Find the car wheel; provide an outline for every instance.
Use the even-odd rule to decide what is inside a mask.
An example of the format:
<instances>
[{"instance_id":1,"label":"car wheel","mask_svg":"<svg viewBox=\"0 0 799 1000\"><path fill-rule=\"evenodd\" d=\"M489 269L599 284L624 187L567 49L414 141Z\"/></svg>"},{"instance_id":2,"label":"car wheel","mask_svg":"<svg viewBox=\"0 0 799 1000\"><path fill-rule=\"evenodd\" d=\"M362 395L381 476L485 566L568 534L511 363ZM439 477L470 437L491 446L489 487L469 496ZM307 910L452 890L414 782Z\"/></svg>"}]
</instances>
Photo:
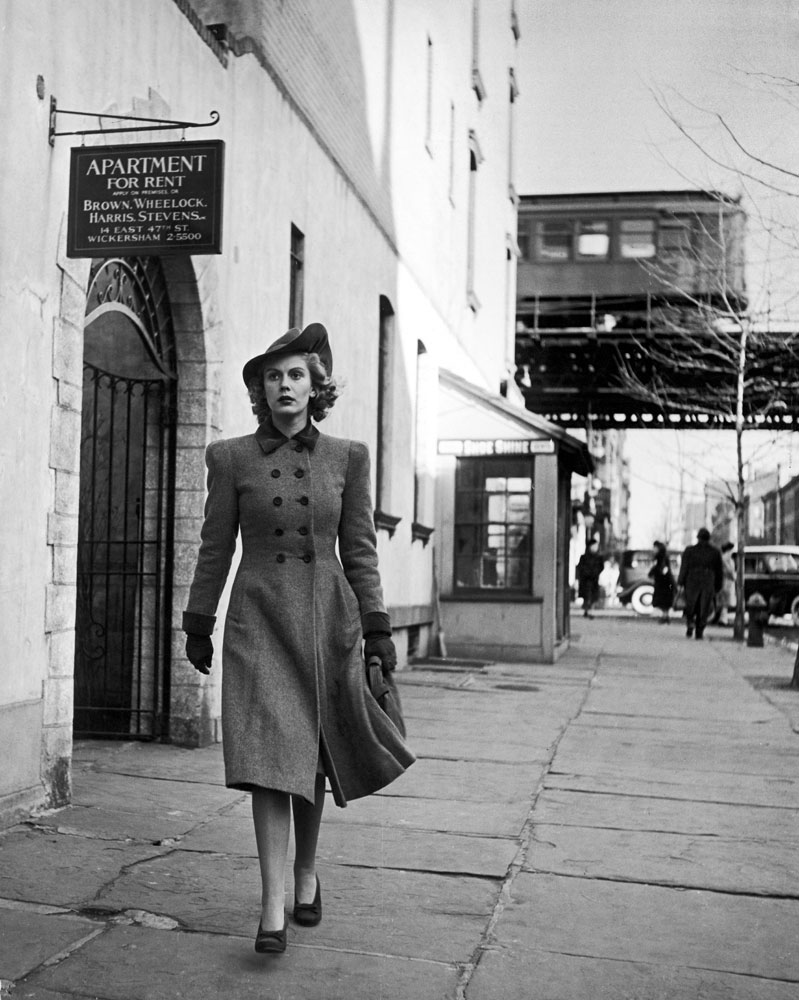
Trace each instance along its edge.
<instances>
[{"instance_id":1,"label":"car wheel","mask_svg":"<svg viewBox=\"0 0 799 1000\"><path fill-rule=\"evenodd\" d=\"M654 611L652 604L654 589L652 585L646 584L642 584L633 591L631 596L630 603L635 613L639 615L646 616L651 615Z\"/></svg>"},{"instance_id":2,"label":"car wheel","mask_svg":"<svg viewBox=\"0 0 799 1000\"><path fill-rule=\"evenodd\" d=\"M790 612L792 619L793 625L799 626L799 595L793 599L790 608Z\"/></svg>"}]
</instances>

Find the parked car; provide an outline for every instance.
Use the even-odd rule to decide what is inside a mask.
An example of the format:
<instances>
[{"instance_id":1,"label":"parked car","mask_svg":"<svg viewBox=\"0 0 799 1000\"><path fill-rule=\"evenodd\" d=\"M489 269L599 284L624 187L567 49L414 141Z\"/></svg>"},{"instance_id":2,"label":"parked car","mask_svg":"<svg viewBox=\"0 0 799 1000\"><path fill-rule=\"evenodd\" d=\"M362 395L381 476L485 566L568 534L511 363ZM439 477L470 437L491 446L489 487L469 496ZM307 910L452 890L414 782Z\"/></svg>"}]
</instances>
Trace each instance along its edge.
<instances>
[{"instance_id":1,"label":"parked car","mask_svg":"<svg viewBox=\"0 0 799 1000\"><path fill-rule=\"evenodd\" d=\"M766 600L770 615L779 616L790 614L795 625L799 626L799 546L781 545L765 545L761 546L746 546L744 550L744 597L746 603L756 591ZM738 553L734 549L733 558L737 561Z\"/></svg>"},{"instance_id":2,"label":"parked car","mask_svg":"<svg viewBox=\"0 0 799 1000\"><path fill-rule=\"evenodd\" d=\"M654 590L652 581L648 574L654 560L654 549L626 549L621 554L617 598L623 606L630 606L638 615L649 615L653 613L652 600ZM681 560L681 552L669 549L669 558L676 585Z\"/></svg>"}]
</instances>

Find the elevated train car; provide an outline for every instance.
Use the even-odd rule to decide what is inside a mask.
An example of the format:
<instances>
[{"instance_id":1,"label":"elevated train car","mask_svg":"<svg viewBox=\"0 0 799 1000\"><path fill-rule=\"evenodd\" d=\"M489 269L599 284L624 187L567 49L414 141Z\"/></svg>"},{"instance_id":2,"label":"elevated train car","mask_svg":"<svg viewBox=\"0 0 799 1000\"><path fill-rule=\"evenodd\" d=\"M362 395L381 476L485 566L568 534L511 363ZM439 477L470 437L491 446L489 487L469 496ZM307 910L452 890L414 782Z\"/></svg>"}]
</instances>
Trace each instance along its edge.
<instances>
[{"instance_id":1,"label":"elevated train car","mask_svg":"<svg viewBox=\"0 0 799 1000\"><path fill-rule=\"evenodd\" d=\"M678 191L540 196L525 196L520 199L518 230L520 257L517 279L517 319L529 330L603 325L607 313L616 317L615 327L645 323L654 301L684 301L687 295L714 300L723 293L740 305L745 296L743 251L745 215L738 201L716 192Z\"/></svg>"},{"instance_id":2,"label":"elevated train car","mask_svg":"<svg viewBox=\"0 0 799 1000\"><path fill-rule=\"evenodd\" d=\"M737 200L714 191L684 190L537 196L522 196L519 207L517 239L520 253L517 275L516 336L517 379L530 409L566 426L581 426L594 411L627 410L630 415L634 408L611 388L619 354L646 336L666 335L660 319L668 308L673 322L676 306L689 324L699 301L735 314L745 308L744 251L745 213Z\"/></svg>"}]
</instances>

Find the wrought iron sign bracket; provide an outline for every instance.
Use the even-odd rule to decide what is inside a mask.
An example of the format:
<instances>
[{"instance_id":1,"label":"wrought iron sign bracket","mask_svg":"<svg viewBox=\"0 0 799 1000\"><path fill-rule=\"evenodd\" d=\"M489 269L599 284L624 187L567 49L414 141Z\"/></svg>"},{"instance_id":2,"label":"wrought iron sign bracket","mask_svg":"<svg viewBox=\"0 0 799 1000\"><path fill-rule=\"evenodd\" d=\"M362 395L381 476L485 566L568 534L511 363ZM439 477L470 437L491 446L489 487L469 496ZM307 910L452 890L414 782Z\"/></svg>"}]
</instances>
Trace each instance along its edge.
<instances>
[{"instance_id":1,"label":"wrought iron sign bracket","mask_svg":"<svg viewBox=\"0 0 799 1000\"><path fill-rule=\"evenodd\" d=\"M211 127L219 122L220 116L217 111L210 111L210 121L202 123L169 119L150 118L139 116L77 111L58 108L56 98L51 95L48 136L48 142L52 147L57 136L104 134L159 131L163 130ZM73 131L56 131L56 120L58 115L70 115L103 119L123 120L152 123L147 125L111 128L88 129Z\"/></svg>"}]
</instances>

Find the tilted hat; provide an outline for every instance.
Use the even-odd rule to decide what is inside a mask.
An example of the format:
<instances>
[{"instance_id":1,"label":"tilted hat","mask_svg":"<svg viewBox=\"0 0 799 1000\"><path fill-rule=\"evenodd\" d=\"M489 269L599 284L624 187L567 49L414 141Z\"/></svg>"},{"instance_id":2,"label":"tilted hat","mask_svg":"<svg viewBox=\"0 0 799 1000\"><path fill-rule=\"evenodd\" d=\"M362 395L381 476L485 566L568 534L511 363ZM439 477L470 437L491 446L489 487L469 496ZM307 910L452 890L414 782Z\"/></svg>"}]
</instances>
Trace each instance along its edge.
<instances>
[{"instance_id":1,"label":"tilted hat","mask_svg":"<svg viewBox=\"0 0 799 1000\"><path fill-rule=\"evenodd\" d=\"M245 384L257 377L267 360L288 354L303 353L316 353L324 365L328 375L332 375L333 361L326 328L320 323L313 323L302 329L292 328L274 342L261 354L250 359L243 368L243 377Z\"/></svg>"}]
</instances>

